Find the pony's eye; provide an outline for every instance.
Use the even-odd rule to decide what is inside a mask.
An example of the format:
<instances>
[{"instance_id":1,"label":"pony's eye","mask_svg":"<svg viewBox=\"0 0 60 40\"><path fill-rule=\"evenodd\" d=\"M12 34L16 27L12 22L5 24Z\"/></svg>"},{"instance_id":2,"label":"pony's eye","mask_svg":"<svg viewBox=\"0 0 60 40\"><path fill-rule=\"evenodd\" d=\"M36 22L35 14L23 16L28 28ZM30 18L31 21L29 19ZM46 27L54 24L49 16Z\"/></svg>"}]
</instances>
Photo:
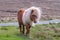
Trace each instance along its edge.
<instances>
[{"instance_id":1,"label":"pony's eye","mask_svg":"<svg viewBox=\"0 0 60 40\"><path fill-rule=\"evenodd\" d=\"M31 15L36 18L38 17L35 15Z\"/></svg>"}]
</instances>

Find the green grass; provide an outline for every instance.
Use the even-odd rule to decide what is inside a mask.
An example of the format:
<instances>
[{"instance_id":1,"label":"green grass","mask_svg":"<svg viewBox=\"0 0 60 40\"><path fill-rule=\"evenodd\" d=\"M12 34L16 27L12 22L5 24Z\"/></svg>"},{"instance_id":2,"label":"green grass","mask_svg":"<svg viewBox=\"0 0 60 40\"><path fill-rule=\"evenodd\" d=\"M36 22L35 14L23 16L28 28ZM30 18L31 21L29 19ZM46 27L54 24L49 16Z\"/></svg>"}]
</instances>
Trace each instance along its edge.
<instances>
[{"instance_id":1,"label":"green grass","mask_svg":"<svg viewBox=\"0 0 60 40\"><path fill-rule=\"evenodd\" d=\"M0 27L0 40L60 40L60 23L56 24L50 24L52 23L49 24L37 25L36 26L31 28L30 31L30 37L29 38L24 35L19 33L19 27L17 26L18 27L14 26L4 26Z\"/></svg>"}]
</instances>

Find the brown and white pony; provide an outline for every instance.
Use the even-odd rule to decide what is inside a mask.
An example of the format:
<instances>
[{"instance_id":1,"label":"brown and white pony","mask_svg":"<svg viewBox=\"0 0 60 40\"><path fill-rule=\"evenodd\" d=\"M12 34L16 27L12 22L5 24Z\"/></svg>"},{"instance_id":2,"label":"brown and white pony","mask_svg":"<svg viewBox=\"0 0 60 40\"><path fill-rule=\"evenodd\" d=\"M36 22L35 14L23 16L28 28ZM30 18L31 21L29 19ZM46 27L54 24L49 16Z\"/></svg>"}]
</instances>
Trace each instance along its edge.
<instances>
[{"instance_id":1,"label":"brown and white pony","mask_svg":"<svg viewBox=\"0 0 60 40\"><path fill-rule=\"evenodd\" d=\"M26 26L26 36L29 36L30 31L30 27L31 28L33 23L37 23L38 20L39 22L41 15L41 8L35 7L31 7L25 10L26 9L20 9L18 12L18 19L20 31L20 33L23 33L24 35L25 28Z\"/></svg>"}]
</instances>

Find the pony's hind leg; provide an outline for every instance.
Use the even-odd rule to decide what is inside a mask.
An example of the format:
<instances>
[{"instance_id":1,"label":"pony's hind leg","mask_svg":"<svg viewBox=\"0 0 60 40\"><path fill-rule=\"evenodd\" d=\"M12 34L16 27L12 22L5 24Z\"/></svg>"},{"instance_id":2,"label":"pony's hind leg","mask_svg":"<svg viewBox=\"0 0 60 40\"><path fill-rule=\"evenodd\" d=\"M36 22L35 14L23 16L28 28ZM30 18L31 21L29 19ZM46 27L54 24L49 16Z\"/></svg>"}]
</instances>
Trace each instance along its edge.
<instances>
[{"instance_id":1,"label":"pony's hind leg","mask_svg":"<svg viewBox=\"0 0 60 40\"><path fill-rule=\"evenodd\" d=\"M24 25L20 25L20 33L24 34L25 30L25 29Z\"/></svg>"},{"instance_id":2,"label":"pony's hind leg","mask_svg":"<svg viewBox=\"0 0 60 40\"><path fill-rule=\"evenodd\" d=\"M23 35L25 31L25 29L24 24L23 26Z\"/></svg>"},{"instance_id":3,"label":"pony's hind leg","mask_svg":"<svg viewBox=\"0 0 60 40\"><path fill-rule=\"evenodd\" d=\"M20 33L22 33L22 25L19 25Z\"/></svg>"}]
</instances>

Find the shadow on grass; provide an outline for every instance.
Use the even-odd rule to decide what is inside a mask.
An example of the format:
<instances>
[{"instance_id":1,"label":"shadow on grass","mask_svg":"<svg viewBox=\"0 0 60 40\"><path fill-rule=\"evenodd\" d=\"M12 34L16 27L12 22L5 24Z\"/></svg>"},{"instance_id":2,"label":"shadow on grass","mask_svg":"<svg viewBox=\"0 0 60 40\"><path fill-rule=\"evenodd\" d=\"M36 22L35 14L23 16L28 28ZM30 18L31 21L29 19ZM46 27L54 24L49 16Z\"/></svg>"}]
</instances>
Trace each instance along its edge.
<instances>
[{"instance_id":1,"label":"shadow on grass","mask_svg":"<svg viewBox=\"0 0 60 40\"><path fill-rule=\"evenodd\" d=\"M31 39L24 34L20 33L21 34L18 33L14 34L18 37L20 37L24 39L25 40L29 40Z\"/></svg>"}]
</instances>

